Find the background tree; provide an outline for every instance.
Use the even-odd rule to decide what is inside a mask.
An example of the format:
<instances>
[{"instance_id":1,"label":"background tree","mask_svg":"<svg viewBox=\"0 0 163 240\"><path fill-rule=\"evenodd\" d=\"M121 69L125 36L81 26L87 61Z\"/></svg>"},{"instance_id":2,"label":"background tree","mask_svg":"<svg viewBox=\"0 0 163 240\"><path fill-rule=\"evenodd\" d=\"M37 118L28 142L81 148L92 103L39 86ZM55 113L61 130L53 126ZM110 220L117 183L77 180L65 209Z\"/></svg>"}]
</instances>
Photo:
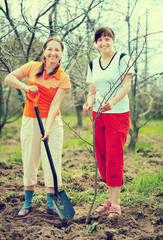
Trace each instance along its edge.
<instances>
[{"instance_id":1,"label":"background tree","mask_svg":"<svg viewBox=\"0 0 163 240\"><path fill-rule=\"evenodd\" d=\"M71 4L65 0L45 1L39 8L34 10L35 14L32 16L32 11L26 3L25 1L21 0L21 4L17 6L20 13L17 17L13 16L10 8L13 3L9 0L4 0L2 5L0 7L0 20L2 24L0 40L1 40L0 58L0 69L1 77L0 86L1 96L0 100L1 108L0 131L8 121L7 118L10 103L12 102L11 97L13 90L7 88L3 82L5 75L21 65L31 60L41 60L42 50L40 51L43 42L49 37L57 34L66 44L66 51L67 59L66 56L62 64L65 69L70 72L74 63L75 56L78 49L74 40L74 37L78 34L77 30L84 22L91 10L95 8L103 2L99 0L97 1L93 0L88 3L87 1L76 1ZM24 96L22 91L18 90L18 94L22 102L24 106ZM57 12L63 13L57 19ZM71 52L71 57L68 56L67 52ZM8 92L7 97L3 97L5 93ZM15 112L19 111L16 107ZM67 22L65 16L67 16ZM18 104L14 104L15 107ZM81 70L79 63L78 65Z\"/></svg>"},{"instance_id":2,"label":"background tree","mask_svg":"<svg viewBox=\"0 0 163 240\"><path fill-rule=\"evenodd\" d=\"M133 77L131 92L130 97L132 102L131 107L131 117L132 127L129 132L130 136L130 141L128 147L130 149L135 149L136 144L138 137L139 130L144 126L155 116L163 111L163 109L156 110L154 114L149 114L153 106L153 102L157 99L157 94L151 94L150 85L155 79L154 75L150 75L148 71L148 44L147 46L149 36L148 35L148 11L146 11L145 28L145 33L140 44L140 19L139 17L138 22L135 40L131 39L131 18L135 8L138 1L136 0L133 3L133 8L129 1L131 0L128 0L128 4L126 20L128 27L128 51L131 56L131 51L133 44L135 49L135 59L138 57L140 49L143 45L144 50L142 54L138 60L134 64L135 73ZM145 122L141 124L141 118L147 116L148 113L148 118ZM155 74L159 77L163 74L160 72ZM140 68L141 70L141 74L139 74Z\"/></svg>"},{"instance_id":3,"label":"background tree","mask_svg":"<svg viewBox=\"0 0 163 240\"><path fill-rule=\"evenodd\" d=\"M0 99L1 103L1 123L2 127L7 121L7 113L13 100L16 100L14 90L10 90L4 86L3 81L6 74L21 65L30 60L40 60L42 52L40 48L42 44L49 36L56 35L64 41L66 47L62 63L62 67L71 77L72 88L71 92L66 97L63 110L72 111L75 109L77 113L78 125L82 125L82 105L88 89L85 80L88 62L98 55L98 53L92 44L93 32L95 28L101 25L107 25L112 27L116 34L116 48L132 55L134 61L139 54L143 44L149 42L145 46L144 51L134 65L135 71L132 84L132 90L130 95L131 101L131 119L132 125L130 133L131 137L129 147L134 148L137 140L139 130L141 125L140 122L141 118L146 115L150 119L154 114L154 108L160 110L160 105L157 105L159 97L162 95L162 90L159 86L163 74L158 69L151 72L151 60L155 54L154 48L159 47L159 43L152 48L150 43L154 35L159 36L161 31L150 32L148 28L148 23L145 28L143 27L148 21L144 19L144 16L150 16L150 11L141 13L141 16L137 16L137 8L140 12L139 4L141 0L117 2L110 0L99 0L83 1L79 0L73 1L61 0L45 1L35 5L32 9L27 1L21 0L20 6L13 2L19 11L17 15L13 15L13 11L10 12L11 0L4 0L0 8L1 33L0 38L1 43L0 56L0 66L1 88L0 86L1 95ZM142 105L137 101L141 99L147 104ZM23 93L19 91L20 98L23 99ZM157 97L152 89L157 89ZM144 95L144 89L146 89L146 93ZM15 96L12 100L10 96ZM15 108L15 113L19 110ZM146 67L143 65L146 61ZM19 104L14 104L14 107Z\"/></svg>"}]
</instances>

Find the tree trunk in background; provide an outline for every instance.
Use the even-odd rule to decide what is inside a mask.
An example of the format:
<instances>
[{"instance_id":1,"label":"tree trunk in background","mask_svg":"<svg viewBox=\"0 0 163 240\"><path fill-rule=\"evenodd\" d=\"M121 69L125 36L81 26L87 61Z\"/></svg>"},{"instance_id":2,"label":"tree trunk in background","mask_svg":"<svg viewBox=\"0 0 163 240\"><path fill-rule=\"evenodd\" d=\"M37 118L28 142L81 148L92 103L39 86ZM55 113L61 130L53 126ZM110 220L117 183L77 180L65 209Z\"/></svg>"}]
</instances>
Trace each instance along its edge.
<instances>
[{"instance_id":1,"label":"tree trunk in background","mask_svg":"<svg viewBox=\"0 0 163 240\"><path fill-rule=\"evenodd\" d=\"M139 128L137 128L136 125L132 131L131 129L129 133L130 135L130 141L128 147L128 149L133 150L135 149L138 137Z\"/></svg>"},{"instance_id":2,"label":"tree trunk in background","mask_svg":"<svg viewBox=\"0 0 163 240\"><path fill-rule=\"evenodd\" d=\"M144 79L147 79L148 75L148 9L146 12L146 28L145 43L145 60L144 75ZM146 84L144 84L144 91L147 91L147 80L145 80L146 82Z\"/></svg>"},{"instance_id":3,"label":"tree trunk in background","mask_svg":"<svg viewBox=\"0 0 163 240\"><path fill-rule=\"evenodd\" d=\"M0 133L1 131L1 130L3 127L3 125L1 129L1 127L2 118L3 112L2 107L3 109L3 94L2 85L0 81Z\"/></svg>"},{"instance_id":4,"label":"tree trunk in background","mask_svg":"<svg viewBox=\"0 0 163 240\"><path fill-rule=\"evenodd\" d=\"M76 107L77 121L77 126L82 126L82 122L83 124L82 119L83 106L81 105L79 105L77 106Z\"/></svg>"},{"instance_id":5,"label":"tree trunk in background","mask_svg":"<svg viewBox=\"0 0 163 240\"><path fill-rule=\"evenodd\" d=\"M139 129L137 127L137 106L136 99L137 101L136 95L137 89L138 77L138 73L137 62L135 62L134 67L134 71L135 73L133 77L132 78L131 85L131 89L132 107L130 117L131 117L131 121L133 126L133 131L131 128L129 132L130 136L130 141L128 147L128 149L130 149L134 150L135 148L138 136L138 131ZM130 1L128 1L128 12L127 16L128 32L128 47L129 55L131 54L131 50L130 33L130 12ZM139 38L137 38L135 48L136 54L135 58L136 57L138 56L138 39ZM138 20L137 36L138 37L139 31L139 22Z\"/></svg>"}]
</instances>

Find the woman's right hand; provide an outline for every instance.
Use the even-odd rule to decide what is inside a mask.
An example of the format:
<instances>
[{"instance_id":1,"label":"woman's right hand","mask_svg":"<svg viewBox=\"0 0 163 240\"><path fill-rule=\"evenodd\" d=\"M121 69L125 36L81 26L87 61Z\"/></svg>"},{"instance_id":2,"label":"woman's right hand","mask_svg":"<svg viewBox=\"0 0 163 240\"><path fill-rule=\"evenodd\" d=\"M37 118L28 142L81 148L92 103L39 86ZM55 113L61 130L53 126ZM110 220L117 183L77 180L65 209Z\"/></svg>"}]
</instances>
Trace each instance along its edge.
<instances>
[{"instance_id":1,"label":"woman's right hand","mask_svg":"<svg viewBox=\"0 0 163 240\"><path fill-rule=\"evenodd\" d=\"M38 87L34 85L30 85L32 86L27 86L27 87L26 91L30 91L32 93L37 93L38 91Z\"/></svg>"},{"instance_id":2,"label":"woman's right hand","mask_svg":"<svg viewBox=\"0 0 163 240\"><path fill-rule=\"evenodd\" d=\"M92 107L89 103L84 103L83 108L84 113L86 114L91 113L89 112Z\"/></svg>"}]
</instances>

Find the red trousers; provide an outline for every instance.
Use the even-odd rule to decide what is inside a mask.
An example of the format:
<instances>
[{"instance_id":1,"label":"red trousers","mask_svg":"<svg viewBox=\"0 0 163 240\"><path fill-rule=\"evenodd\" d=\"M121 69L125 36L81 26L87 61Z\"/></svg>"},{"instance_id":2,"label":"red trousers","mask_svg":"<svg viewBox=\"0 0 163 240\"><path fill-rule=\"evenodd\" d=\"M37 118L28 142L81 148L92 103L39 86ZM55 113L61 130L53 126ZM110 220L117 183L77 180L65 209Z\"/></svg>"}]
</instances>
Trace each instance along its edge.
<instances>
[{"instance_id":1,"label":"red trousers","mask_svg":"<svg viewBox=\"0 0 163 240\"><path fill-rule=\"evenodd\" d=\"M124 149L124 145L126 141L130 123L130 112L124 113L101 113L96 120L95 129L95 149L98 167L102 180L106 181L108 186L122 186L124 183L123 171L124 165L123 155ZM93 112L93 121L95 121L96 112Z\"/></svg>"}]
</instances>

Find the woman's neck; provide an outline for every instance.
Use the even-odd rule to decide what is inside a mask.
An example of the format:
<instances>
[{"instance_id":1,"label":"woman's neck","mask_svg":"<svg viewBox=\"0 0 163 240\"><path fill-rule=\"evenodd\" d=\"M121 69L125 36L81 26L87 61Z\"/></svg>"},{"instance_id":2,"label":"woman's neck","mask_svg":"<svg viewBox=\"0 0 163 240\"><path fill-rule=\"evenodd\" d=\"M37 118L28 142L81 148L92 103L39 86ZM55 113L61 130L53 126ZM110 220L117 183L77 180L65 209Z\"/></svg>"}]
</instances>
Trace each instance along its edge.
<instances>
[{"instance_id":1,"label":"woman's neck","mask_svg":"<svg viewBox=\"0 0 163 240\"><path fill-rule=\"evenodd\" d=\"M113 50L114 51L111 51L107 53L102 53L101 55L101 59L106 60L104 59L109 59L117 52Z\"/></svg>"},{"instance_id":2,"label":"woman's neck","mask_svg":"<svg viewBox=\"0 0 163 240\"><path fill-rule=\"evenodd\" d=\"M57 67L57 63L53 64L55 63L51 63L47 62L46 61L45 68L47 72L48 73L53 72L51 71Z\"/></svg>"}]
</instances>

